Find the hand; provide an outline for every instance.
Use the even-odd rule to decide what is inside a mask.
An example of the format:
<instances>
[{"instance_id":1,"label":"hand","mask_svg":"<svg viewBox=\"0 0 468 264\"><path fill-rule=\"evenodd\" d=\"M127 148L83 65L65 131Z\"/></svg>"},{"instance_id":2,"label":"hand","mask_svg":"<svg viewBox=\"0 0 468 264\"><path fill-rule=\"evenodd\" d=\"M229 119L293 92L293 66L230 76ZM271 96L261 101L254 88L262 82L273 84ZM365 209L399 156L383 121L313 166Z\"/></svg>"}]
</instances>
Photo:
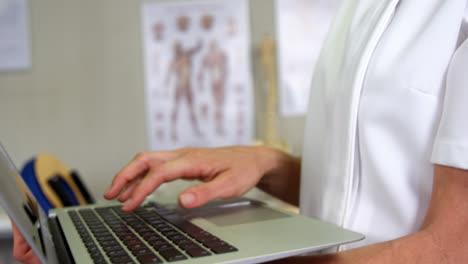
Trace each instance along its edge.
<instances>
[{"instance_id":1,"label":"hand","mask_svg":"<svg viewBox=\"0 0 468 264\"><path fill-rule=\"evenodd\" d=\"M122 210L127 211L134 210L142 203L144 199L163 183L173 181L177 179L198 179L206 182L186 189L179 197L179 203L186 208L192 208L200 206L211 200L219 198L224 199L236 197L244 194L257 184L261 177L275 166L275 158L277 152L265 147L225 147L212 149L186 148L173 151L147 152L138 154L133 160L116 175L111 185L104 195L106 199L113 199L119 197L118 201L125 202Z\"/></svg>"},{"instance_id":2,"label":"hand","mask_svg":"<svg viewBox=\"0 0 468 264\"><path fill-rule=\"evenodd\" d=\"M14 223L12 221L13 237L14 241L13 254L14 258L18 261L28 264L40 264L40 262L38 258L30 247Z\"/></svg>"}]
</instances>

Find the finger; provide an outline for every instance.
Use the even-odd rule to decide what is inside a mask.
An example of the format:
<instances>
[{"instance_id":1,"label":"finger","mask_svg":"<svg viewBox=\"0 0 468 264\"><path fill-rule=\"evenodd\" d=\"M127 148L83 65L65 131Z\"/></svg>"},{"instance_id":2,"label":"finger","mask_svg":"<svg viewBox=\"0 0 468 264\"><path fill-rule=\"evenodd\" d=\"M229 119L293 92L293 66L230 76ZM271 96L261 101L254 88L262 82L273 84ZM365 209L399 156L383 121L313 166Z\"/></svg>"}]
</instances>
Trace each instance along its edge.
<instances>
[{"instance_id":1,"label":"finger","mask_svg":"<svg viewBox=\"0 0 468 264\"><path fill-rule=\"evenodd\" d=\"M154 175L158 173L154 173L155 169L151 169L148 173L143 179L143 180L136 185L132 186L132 190L127 193L128 197L126 197L125 203L122 208L122 210L127 212L135 209L144 201L146 197L163 183L166 181L162 178Z\"/></svg>"},{"instance_id":2,"label":"finger","mask_svg":"<svg viewBox=\"0 0 468 264\"><path fill-rule=\"evenodd\" d=\"M158 166L153 167L133 191L130 198L126 202L123 207L123 211L130 211L135 209L143 202L145 198L163 183L173 181L180 178L192 178L203 177L203 169L201 169L199 163L194 159L181 158L171 161L169 161Z\"/></svg>"},{"instance_id":3,"label":"finger","mask_svg":"<svg viewBox=\"0 0 468 264\"><path fill-rule=\"evenodd\" d=\"M19 253L13 249L13 256L17 261L28 264L40 264L40 262L38 258L32 250L31 248L28 248L25 252L21 252Z\"/></svg>"},{"instance_id":4,"label":"finger","mask_svg":"<svg viewBox=\"0 0 468 264\"><path fill-rule=\"evenodd\" d=\"M14 221L11 221L13 234L14 242L14 251L17 251L19 255L20 254L25 252L25 245L27 245L27 244L24 238L17 227L16 226L13 222Z\"/></svg>"},{"instance_id":5,"label":"finger","mask_svg":"<svg viewBox=\"0 0 468 264\"><path fill-rule=\"evenodd\" d=\"M104 193L104 197L109 200L113 199L120 195L122 191L124 191L126 187L126 186L131 185L131 182L141 174L146 174L148 169L149 168L145 169L141 169L143 170L138 172L132 173L127 173L124 171L122 171L115 175L115 176L112 183Z\"/></svg>"},{"instance_id":6,"label":"finger","mask_svg":"<svg viewBox=\"0 0 468 264\"><path fill-rule=\"evenodd\" d=\"M30 250L24 255L24 260L21 261L28 264L41 264L40 260L39 259L36 255L32 249L28 249Z\"/></svg>"},{"instance_id":7,"label":"finger","mask_svg":"<svg viewBox=\"0 0 468 264\"><path fill-rule=\"evenodd\" d=\"M216 177L216 178L211 181L197 185L193 186L182 192L179 198L179 202L181 206L188 209L198 207L203 205L212 200L217 199L226 199L235 197L241 195L243 191L243 186L237 186L235 182L233 182L233 178L230 172L226 172Z\"/></svg>"},{"instance_id":8,"label":"finger","mask_svg":"<svg viewBox=\"0 0 468 264\"><path fill-rule=\"evenodd\" d=\"M142 180L143 176L136 179L126 186L126 188L120 195L118 199L120 202L124 202L128 200L134 190Z\"/></svg>"},{"instance_id":9,"label":"finger","mask_svg":"<svg viewBox=\"0 0 468 264\"><path fill-rule=\"evenodd\" d=\"M14 242L13 253L14 258L18 260L19 261L24 262L30 264L40 264L39 260L26 241L19 230L16 226L13 221L11 221L13 233Z\"/></svg>"},{"instance_id":10,"label":"finger","mask_svg":"<svg viewBox=\"0 0 468 264\"><path fill-rule=\"evenodd\" d=\"M112 182L110 187L106 191L104 195L105 199L113 199L117 197L127 184L127 183L140 175L145 174L152 166L156 166L168 160L175 158L179 155L180 151L162 151L160 152L155 152L151 153L147 152L143 152L136 155L134 159L128 164L118 173L117 173Z\"/></svg>"},{"instance_id":11,"label":"finger","mask_svg":"<svg viewBox=\"0 0 468 264\"><path fill-rule=\"evenodd\" d=\"M127 200L134 189L141 181L145 176L146 176L147 172L146 170L145 172L141 173L134 179L127 183L123 190L121 192L118 200L121 202L123 202Z\"/></svg>"},{"instance_id":12,"label":"finger","mask_svg":"<svg viewBox=\"0 0 468 264\"><path fill-rule=\"evenodd\" d=\"M149 160L150 160L149 154L144 153L140 153L128 164L118 173L115 176L110 187L106 191L104 195L105 199L114 199L120 194L127 184L133 180L140 175L144 175L149 169L151 165Z\"/></svg>"}]
</instances>

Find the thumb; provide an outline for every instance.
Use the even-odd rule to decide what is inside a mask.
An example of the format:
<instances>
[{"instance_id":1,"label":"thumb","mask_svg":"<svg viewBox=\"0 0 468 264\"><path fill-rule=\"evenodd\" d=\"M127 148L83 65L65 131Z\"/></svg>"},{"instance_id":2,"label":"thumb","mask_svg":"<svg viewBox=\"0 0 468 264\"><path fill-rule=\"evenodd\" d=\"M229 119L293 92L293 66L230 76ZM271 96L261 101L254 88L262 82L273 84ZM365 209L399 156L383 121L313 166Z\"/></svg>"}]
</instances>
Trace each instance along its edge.
<instances>
[{"instance_id":1,"label":"thumb","mask_svg":"<svg viewBox=\"0 0 468 264\"><path fill-rule=\"evenodd\" d=\"M208 182L193 186L182 192L179 198L179 202L181 206L188 209L198 207L203 205L212 200L217 199L225 199L232 198L236 196L240 195L240 191L236 191L241 187L237 188L236 183L232 180L233 178L228 175L230 173L225 173L222 175L220 175L213 180Z\"/></svg>"}]
</instances>

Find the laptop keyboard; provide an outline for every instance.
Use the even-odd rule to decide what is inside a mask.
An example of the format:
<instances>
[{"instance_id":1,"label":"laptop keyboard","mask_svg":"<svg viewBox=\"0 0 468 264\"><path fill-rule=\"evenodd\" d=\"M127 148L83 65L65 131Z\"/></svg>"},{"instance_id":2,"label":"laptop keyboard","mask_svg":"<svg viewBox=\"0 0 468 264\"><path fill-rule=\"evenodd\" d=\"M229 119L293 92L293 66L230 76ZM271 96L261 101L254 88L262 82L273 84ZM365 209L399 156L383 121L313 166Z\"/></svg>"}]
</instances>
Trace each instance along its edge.
<instances>
[{"instance_id":1,"label":"laptop keyboard","mask_svg":"<svg viewBox=\"0 0 468 264\"><path fill-rule=\"evenodd\" d=\"M136 263L149 264L178 261L193 258L197 258L238 251L235 247L193 224L174 212L157 203L152 202L129 213L122 212L120 206L91 209L81 209L68 212L76 228L94 263Z\"/></svg>"}]
</instances>

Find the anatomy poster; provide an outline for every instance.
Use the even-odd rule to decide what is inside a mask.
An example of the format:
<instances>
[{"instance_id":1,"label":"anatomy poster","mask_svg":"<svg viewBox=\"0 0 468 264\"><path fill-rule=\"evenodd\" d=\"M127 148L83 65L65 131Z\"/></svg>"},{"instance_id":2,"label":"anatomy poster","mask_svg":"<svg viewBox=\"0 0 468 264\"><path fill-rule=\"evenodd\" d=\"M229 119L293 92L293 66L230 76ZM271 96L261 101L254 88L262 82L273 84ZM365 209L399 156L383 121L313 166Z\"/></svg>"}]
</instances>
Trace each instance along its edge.
<instances>
[{"instance_id":1,"label":"anatomy poster","mask_svg":"<svg viewBox=\"0 0 468 264\"><path fill-rule=\"evenodd\" d=\"M306 113L308 103L310 87L315 66L324 40L328 31L331 21L336 13L341 0L277 0L276 5L277 20L279 64L278 68L279 76L278 75L280 94L280 111L283 116L302 115Z\"/></svg>"},{"instance_id":2,"label":"anatomy poster","mask_svg":"<svg viewBox=\"0 0 468 264\"><path fill-rule=\"evenodd\" d=\"M163 150L189 146L214 147L218 146L251 143L253 139L253 98L249 44L248 1L214 0L212 1L186 1L148 2L143 4L142 10L144 45L145 77L147 108L148 131L151 150Z\"/></svg>"},{"instance_id":3,"label":"anatomy poster","mask_svg":"<svg viewBox=\"0 0 468 264\"><path fill-rule=\"evenodd\" d=\"M30 58L28 12L27 8L28 0L0 0L0 71L20 70L28 68L31 65Z\"/></svg>"}]
</instances>

